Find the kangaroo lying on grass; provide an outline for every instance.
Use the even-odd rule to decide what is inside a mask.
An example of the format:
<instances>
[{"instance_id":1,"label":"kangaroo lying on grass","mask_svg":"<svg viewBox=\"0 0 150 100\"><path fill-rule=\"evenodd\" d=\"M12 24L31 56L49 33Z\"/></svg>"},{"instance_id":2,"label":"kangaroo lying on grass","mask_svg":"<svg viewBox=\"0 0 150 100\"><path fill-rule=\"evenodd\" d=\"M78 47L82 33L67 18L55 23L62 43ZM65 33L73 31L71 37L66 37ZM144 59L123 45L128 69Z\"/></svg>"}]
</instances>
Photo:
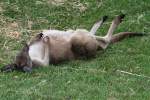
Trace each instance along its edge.
<instances>
[{"instance_id":1,"label":"kangaroo lying on grass","mask_svg":"<svg viewBox=\"0 0 150 100\"><path fill-rule=\"evenodd\" d=\"M114 31L121 22L125 15L121 14L123 15L116 16L111 25L107 33L104 37L94 35L100 26L101 27L103 23L107 18L107 16L104 16L101 20L94 24L91 30L89 31L82 29L64 31L54 30L48 30L41 32L43 33L38 34L32 39L30 43L25 45L18 55L16 56L16 60L11 64L5 66L0 70L3 71L7 72L9 71L18 70L26 72L31 72L31 71L33 67L42 66L47 66L50 64L56 64L61 62L62 61L67 60L71 60L76 59L81 57L85 57L89 58L95 56L97 51L102 49L105 50L108 46L109 44L117 42L121 40L127 36L142 35L144 35L142 33L130 32L123 32L113 35Z\"/></svg>"}]
</instances>

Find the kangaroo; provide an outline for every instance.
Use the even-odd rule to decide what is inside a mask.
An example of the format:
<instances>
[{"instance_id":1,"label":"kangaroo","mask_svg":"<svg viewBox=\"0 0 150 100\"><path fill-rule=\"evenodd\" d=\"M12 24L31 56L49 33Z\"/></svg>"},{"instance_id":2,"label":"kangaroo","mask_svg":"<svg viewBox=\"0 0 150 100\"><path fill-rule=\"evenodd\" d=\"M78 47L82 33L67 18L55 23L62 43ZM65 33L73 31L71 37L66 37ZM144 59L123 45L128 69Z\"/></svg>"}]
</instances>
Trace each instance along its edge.
<instances>
[{"instance_id":1,"label":"kangaroo","mask_svg":"<svg viewBox=\"0 0 150 100\"><path fill-rule=\"evenodd\" d=\"M128 36L144 35L142 34L144 33L128 32L123 32L113 35L113 33L117 27L122 21L125 16L124 14L117 16L116 16L112 22L108 31L106 35L104 36L99 36L95 35L97 30L99 29L106 20L108 16L105 16L100 20L94 24L90 31L89 31L85 29L80 29L63 31L57 30L45 30L41 33L36 35L31 41L31 42L25 45L21 51L16 57L15 63L7 65L2 68L1 71L4 71L21 70L25 72L31 72L33 67L42 67L47 66L50 64L57 64L63 61L68 60L79 59L77 58L84 57L89 58L95 56L97 51L100 50L105 50L109 45L117 42L123 39Z\"/></svg>"}]
</instances>

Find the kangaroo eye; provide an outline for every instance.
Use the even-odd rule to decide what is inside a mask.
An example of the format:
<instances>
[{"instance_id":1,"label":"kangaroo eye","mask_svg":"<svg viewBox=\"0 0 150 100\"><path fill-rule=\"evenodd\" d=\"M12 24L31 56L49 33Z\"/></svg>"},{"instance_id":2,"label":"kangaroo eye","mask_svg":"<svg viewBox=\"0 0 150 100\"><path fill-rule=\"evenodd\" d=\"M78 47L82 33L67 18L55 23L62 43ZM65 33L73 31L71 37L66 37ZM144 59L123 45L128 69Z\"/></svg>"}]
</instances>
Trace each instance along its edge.
<instances>
[{"instance_id":1,"label":"kangaroo eye","mask_svg":"<svg viewBox=\"0 0 150 100\"><path fill-rule=\"evenodd\" d=\"M25 66L24 62L23 64L19 65L23 67L24 66Z\"/></svg>"}]
</instances>

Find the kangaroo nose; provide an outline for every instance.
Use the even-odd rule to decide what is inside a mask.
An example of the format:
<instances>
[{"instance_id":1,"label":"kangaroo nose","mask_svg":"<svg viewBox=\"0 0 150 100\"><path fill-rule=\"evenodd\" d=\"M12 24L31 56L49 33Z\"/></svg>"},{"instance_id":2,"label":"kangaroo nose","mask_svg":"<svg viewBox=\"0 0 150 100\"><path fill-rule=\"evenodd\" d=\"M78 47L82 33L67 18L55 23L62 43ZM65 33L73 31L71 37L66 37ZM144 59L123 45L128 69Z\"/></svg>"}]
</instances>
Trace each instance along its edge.
<instances>
[{"instance_id":1,"label":"kangaroo nose","mask_svg":"<svg viewBox=\"0 0 150 100\"><path fill-rule=\"evenodd\" d=\"M32 72L32 68L30 67L25 66L24 68L23 66L23 71L26 72L31 73Z\"/></svg>"}]
</instances>

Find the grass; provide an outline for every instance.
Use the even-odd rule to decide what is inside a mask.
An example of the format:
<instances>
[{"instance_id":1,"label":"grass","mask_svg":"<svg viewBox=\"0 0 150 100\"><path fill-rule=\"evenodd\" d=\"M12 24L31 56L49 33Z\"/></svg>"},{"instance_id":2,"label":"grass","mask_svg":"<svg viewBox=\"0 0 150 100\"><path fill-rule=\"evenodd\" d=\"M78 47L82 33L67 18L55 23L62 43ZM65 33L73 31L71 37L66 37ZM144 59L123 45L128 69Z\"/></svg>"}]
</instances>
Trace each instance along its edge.
<instances>
[{"instance_id":1,"label":"grass","mask_svg":"<svg viewBox=\"0 0 150 100\"><path fill-rule=\"evenodd\" d=\"M143 76L144 75L150 77L150 36L145 36L143 37L139 37L129 38L122 41L116 44L110 46L106 51L98 52L97 57L89 60L77 60L69 62L64 63L56 66L52 65L46 68L35 69L32 74L16 72L10 73L0 73L0 100L149 100L150 96L150 79ZM148 33L150 32L150 16L150 9L149 0L0 0L0 35L1 33L0 42L0 66L2 66L13 61L16 54L22 46L21 43L23 41L28 41L35 33L39 32L43 29L59 29L63 30L68 29L84 28L89 29L95 21L104 15L108 15L109 19L102 28L97 31L98 35L104 35L107 31L112 19L117 15L121 13L126 13L127 15L125 19L115 32L115 33L123 31L130 31ZM115 70L120 70L129 72L140 75L140 76L131 75L122 73Z\"/></svg>"}]
</instances>

